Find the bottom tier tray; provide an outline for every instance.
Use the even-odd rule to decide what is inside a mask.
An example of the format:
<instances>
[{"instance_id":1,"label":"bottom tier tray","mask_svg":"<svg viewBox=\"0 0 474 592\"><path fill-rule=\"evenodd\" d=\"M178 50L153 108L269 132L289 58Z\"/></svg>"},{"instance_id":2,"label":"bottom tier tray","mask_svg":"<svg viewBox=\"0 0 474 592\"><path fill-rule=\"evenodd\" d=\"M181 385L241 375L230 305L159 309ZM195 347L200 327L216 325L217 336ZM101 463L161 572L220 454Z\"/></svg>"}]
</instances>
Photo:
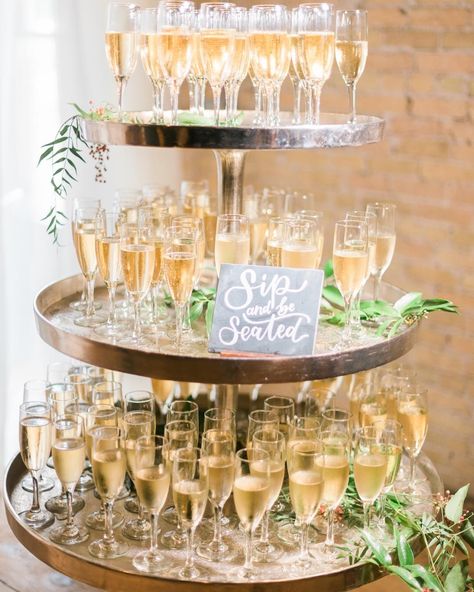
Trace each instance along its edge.
<instances>
[{"instance_id":1,"label":"bottom tier tray","mask_svg":"<svg viewBox=\"0 0 474 592\"><path fill-rule=\"evenodd\" d=\"M173 576L172 564L184 562L184 551L163 551L169 560L170 570L161 576L148 576L136 571L132 564L132 557L147 544L130 543L129 553L120 559L101 560L91 557L87 548L90 541L102 535L97 531L91 531L89 541L71 547L59 546L51 542L48 537L48 529L38 532L26 527L18 516L19 512L29 507L31 495L22 489L21 482L26 473L20 455L17 455L10 464L6 473L3 492L8 522L17 539L34 555L47 564L70 577L99 588L115 592L128 592L133 589L142 592L194 591L203 592L210 589L216 592L236 591L243 592L261 592L266 589L275 592L287 592L290 587L293 592L337 592L354 588L383 577L384 573L371 563L360 563L354 566L330 567L316 561L314 569L303 576L290 571L296 557L296 551L288 547L286 554L276 564L268 564L267 569L258 564L255 569L256 580L249 582L238 579L234 574L243 561L241 556L232 561L217 564L198 559L198 564L207 574L200 579L191 581L180 580ZM412 506L415 512L431 511L430 493L437 493L443 490L439 476L430 460L425 455L419 458L419 474L425 478L419 492L425 494L426 501ZM84 495L86 506L75 518L81 524L89 512L98 509L99 502L90 491ZM59 482L55 489L41 496L42 504L50 497L59 493ZM117 502L117 509L127 517L137 517L124 510L122 502ZM419 552L423 546L420 539L411 541L415 551ZM161 522L162 530L171 529L168 524ZM52 469L46 469L50 477L55 477ZM237 529L233 538L241 537Z\"/></svg>"}]
</instances>

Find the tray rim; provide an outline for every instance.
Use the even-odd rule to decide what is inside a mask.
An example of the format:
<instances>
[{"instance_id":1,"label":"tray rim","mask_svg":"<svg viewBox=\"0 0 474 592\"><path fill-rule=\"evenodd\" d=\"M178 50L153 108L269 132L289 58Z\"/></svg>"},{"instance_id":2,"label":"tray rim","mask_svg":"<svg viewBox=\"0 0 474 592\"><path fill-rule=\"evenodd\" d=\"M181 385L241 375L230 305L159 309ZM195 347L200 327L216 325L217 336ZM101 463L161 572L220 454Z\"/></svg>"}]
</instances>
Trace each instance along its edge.
<instances>
[{"instance_id":1,"label":"tray rim","mask_svg":"<svg viewBox=\"0 0 474 592\"><path fill-rule=\"evenodd\" d=\"M324 118L346 119L348 115L339 113L321 113L322 122L319 126L302 124L298 125L282 125L276 128L244 126L229 127L225 126L183 125L171 125L148 123L134 123L85 119L81 119L82 130L88 141L101 144L192 149L234 150L277 150L322 149L350 146L360 146L382 140L385 122L381 117L367 115L358 115L358 122L351 124L346 121L339 123L324 123ZM336 142L330 140L331 132L347 133L347 138ZM132 112L132 114L149 113L145 111ZM284 111L282 115L289 118L290 114ZM253 111L244 111L244 115L249 115Z\"/></svg>"},{"instance_id":2,"label":"tray rim","mask_svg":"<svg viewBox=\"0 0 474 592\"><path fill-rule=\"evenodd\" d=\"M308 356L257 356L253 357L221 356L203 357L144 351L92 339L57 327L45 315L46 309L59 300L52 300L56 292L61 298L67 298L81 289L82 275L77 274L49 284L38 293L34 302L34 311L39 335L44 341L57 350L78 360L108 369L152 378L210 384L257 384L299 382L321 378L329 378L371 369L397 359L409 351L415 344L420 323L415 323L399 334L382 342L343 352L329 352Z\"/></svg>"},{"instance_id":3,"label":"tray rim","mask_svg":"<svg viewBox=\"0 0 474 592\"><path fill-rule=\"evenodd\" d=\"M51 567L72 578L92 586L115 592L128 592L139 584L141 592L169 592L170 585L178 592L204 592L211 587L217 592L261 592L267 588L274 592L287 592L290 583L294 592L313 592L316 584L318 592L336 592L352 589L372 582L388 575L381 568L370 563L360 563L354 566L339 569L332 572L306 578L250 582L208 582L190 581L152 576L133 571L123 571L74 554L73 548L57 545L40 536L21 522L9 498L15 486L27 474L19 452L17 453L7 465L3 478L2 491L7 521L14 535L21 544L37 558ZM418 536L410 541L416 556L423 548L422 537Z\"/></svg>"}]
</instances>

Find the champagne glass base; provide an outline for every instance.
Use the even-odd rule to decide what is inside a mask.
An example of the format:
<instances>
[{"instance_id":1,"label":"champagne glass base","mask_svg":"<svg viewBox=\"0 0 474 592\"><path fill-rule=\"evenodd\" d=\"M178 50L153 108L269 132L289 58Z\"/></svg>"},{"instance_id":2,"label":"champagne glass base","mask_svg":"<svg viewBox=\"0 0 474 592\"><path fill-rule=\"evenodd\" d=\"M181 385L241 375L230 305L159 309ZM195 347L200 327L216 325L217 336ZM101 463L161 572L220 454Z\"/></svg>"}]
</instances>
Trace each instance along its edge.
<instances>
[{"instance_id":1,"label":"champagne glass base","mask_svg":"<svg viewBox=\"0 0 474 592\"><path fill-rule=\"evenodd\" d=\"M272 563L276 561L283 556L284 550L282 546L277 543L272 542L264 543L260 541L256 541L253 548L253 558L254 562L259 563Z\"/></svg>"},{"instance_id":2,"label":"champagne glass base","mask_svg":"<svg viewBox=\"0 0 474 592\"><path fill-rule=\"evenodd\" d=\"M122 529L122 535L127 538L133 540L143 541L149 539L151 535L151 525L149 521L144 519L142 520L138 518L136 519L131 519L126 522Z\"/></svg>"},{"instance_id":3,"label":"champagne glass base","mask_svg":"<svg viewBox=\"0 0 474 592\"><path fill-rule=\"evenodd\" d=\"M184 531L182 533L176 530L171 530L162 535L160 540L162 545L166 548L172 550L178 550L186 548L187 537Z\"/></svg>"},{"instance_id":4,"label":"champagne glass base","mask_svg":"<svg viewBox=\"0 0 474 592\"><path fill-rule=\"evenodd\" d=\"M221 531L223 536L231 536L235 534L235 530L240 526L237 516L234 514L230 516L223 515L221 521ZM207 518L202 521L200 525L200 530L207 531L213 535L214 529L214 520L211 518Z\"/></svg>"},{"instance_id":5,"label":"champagne glass base","mask_svg":"<svg viewBox=\"0 0 474 592\"><path fill-rule=\"evenodd\" d=\"M322 563L329 565L338 565L342 566L347 564L347 559L343 557L340 557L340 551L335 547L328 546L325 542L321 542L311 547L310 551L310 555Z\"/></svg>"},{"instance_id":6,"label":"champagne glass base","mask_svg":"<svg viewBox=\"0 0 474 592\"><path fill-rule=\"evenodd\" d=\"M299 545L301 528L292 523L288 522L278 527L277 534L278 538L283 542L288 545ZM309 544L313 544L318 542L318 533L316 529L311 525L308 531L308 538Z\"/></svg>"},{"instance_id":7,"label":"champagne glass base","mask_svg":"<svg viewBox=\"0 0 474 592\"><path fill-rule=\"evenodd\" d=\"M69 304L69 308L78 312L85 312L87 308L87 304L85 300L77 300L75 301L74 301ZM99 310L102 309L102 304L98 302L94 304L95 310Z\"/></svg>"},{"instance_id":8,"label":"champagne glass base","mask_svg":"<svg viewBox=\"0 0 474 592\"><path fill-rule=\"evenodd\" d=\"M130 496L130 488L124 482L124 484L120 490L116 498L116 501L120 501ZM97 491L98 490L94 490L94 495L97 499L101 499Z\"/></svg>"},{"instance_id":9,"label":"champagne glass base","mask_svg":"<svg viewBox=\"0 0 474 592\"><path fill-rule=\"evenodd\" d=\"M84 492L92 490L95 486L95 484L91 474L87 471L84 471L81 475L75 488L75 491Z\"/></svg>"},{"instance_id":10,"label":"champagne glass base","mask_svg":"<svg viewBox=\"0 0 474 592\"><path fill-rule=\"evenodd\" d=\"M31 510L27 510L19 514L19 515L23 522L28 526L33 529L37 530L45 528L49 526L54 522L55 518L54 514L48 511L43 510L38 512L32 512Z\"/></svg>"},{"instance_id":11,"label":"champagne glass base","mask_svg":"<svg viewBox=\"0 0 474 592\"><path fill-rule=\"evenodd\" d=\"M196 549L196 555L213 562L229 562L238 555L240 551L229 539L223 538L220 544L216 541L203 541Z\"/></svg>"},{"instance_id":12,"label":"champagne glass base","mask_svg":"<svg viewBox=\"0 0 474 592\"><path fill-rule=\"evenodd\" d=\"M161 518L168 524L173 526L177 526L178 522L178 520L176 510L174 506L170 506L164 510L161 515Z\"/></svg>"},{"instance_id":13,"label":"champagne glass base","mask_svg":"<svg viewBox=\"0 0 474 592\"><path fill-rule=\"evenodd\" d=\"M133 559L133 566L139 571L147 573L156 574L162 572L165 568L167 571L172 567L167 559L158 553L154 553L149 550L138 553Z\"/></svg>"},{"instance_id":14,"label":"champagne glass base","mask_svg":"<svg viewBox=\"0 0 474 592\"><path fill-rule=\"evenodd\" d=\"M112 324L106 323L95 328L94 333L95 333L101 336L113 338L119 336L123 335L124 328L128 327L126 323L119 324L121 323Z\"/></svg>"},{"instance_id":15,"label":"champagne glass base","mask_svg":"<svg viewBox=\"0 0 474 592\"><path fill-rule=\"evenodd\" d=\"M55 515L57 520L61 520L66 519L67 515L67 499L65 494L60 494L62 495L55 496L46 501L45 506L47 510ZM74 515L85 507L85 502L83 498L75 494L73 494L72 505L73 515Z\"/></svg>"},{"instance_id":16,"label":"champagne glass base","mask_svg":"<svg viewBox=\"0 0 474 592\"><path fill-rule=\"evenodd\" d=\"M104 315L94 314L90 316L85 315L73 320L75 324L82 327L95 328L106 323L108 318Z\"/></svg>"},{"instance_id":17,"label":"champagne glass base","mask_svg":"<svg viewBox=\"0 0 474 592\"><path fill-rule=\"evenodd\" d=\"M86 541L89 537L89 531L84 527L80 527L74 525L70 526L59 526L50 531L49 536L50 540L55 543L65 545L71 545L80 543Z\"/></svg>"},{"instance_id":18,"label":"champagne glass base","mask_svg":"<svg viewBox=\"0 0 474 592\"><path fill-rule=\"evenodd\" d=\"M134 495L127 498L124 503L124 506L127 511L131 513L138 514L140 509L139 503L138 502L138 498Z\"/></svg>"},{"instance_id":19,"label":"champagne glass base","mask_svg":"<svg viewBox=\"0 0 474 592\"><path fill-rule=\"evenodd\" d=\"M91 543L88 548L90 554L95 557L102 559L112 559L120 557L124 555L128 552L129 546L126 542L114 539L112 542L105 542L104 539L99 539Z\"/></svg>"},{"instance_id":20,"label":"champagne glass base","mask_svg":"<svg viewBox=\"0 0 474 592\"><path fill-rule=\"evenodd\" d=\"M53 480L47 477L41 477L38 481L38 489L40 493L49 491L53 489L55 484ZM21 484L22 488L23 489L28 492L33 492L33 481L30 474L24 478Z\"/></svg>"},{"instance_id":21,"label":"champagne glass base","mask_svg":"<svg viewBox=\"0 0 474 592\"><path fill-rule=\"evenodd\" d=\"M86 519L86 524L89 528L100 531L105 531L105 515L101 510L97 510L88 515ZM112 525L113 529L120 527L124 521L124 516L119 512L114 511L112 515Z\"/></svg>"},{"instance_id":22,"label":"champagne glass base","mask_svg":"<svg viewBox=\"0 0 474 592\"><path fill-rule=\"evenodd\" d=\"M193 580L199 578L199 577L204 578L209 575L208 571L200 565L199 568L195 565L191 567L182 567L177 570L173 571L173 576L185 580Z\"/></svg>"}]
</instances>

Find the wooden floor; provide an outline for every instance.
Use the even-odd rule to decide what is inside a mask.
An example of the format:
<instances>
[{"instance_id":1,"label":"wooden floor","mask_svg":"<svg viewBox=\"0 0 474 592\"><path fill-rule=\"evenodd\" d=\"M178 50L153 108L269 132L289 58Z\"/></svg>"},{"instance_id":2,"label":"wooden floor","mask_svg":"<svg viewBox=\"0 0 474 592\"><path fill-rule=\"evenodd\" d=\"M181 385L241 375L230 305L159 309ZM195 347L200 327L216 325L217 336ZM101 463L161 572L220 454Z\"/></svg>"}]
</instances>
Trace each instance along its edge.
<instances>
[{"instance_id":1,"label":"wooden floor","mask_svg":"<svg viewBox=\"0 0 474 592\"><path fill-rule=\"evenodd\" d=\"M5 518L3 503L0 499L0 592L97 592L97 589L73 580L53 570L30 554L15 538L11 532ZM358 592L405 592L408 588L393 577L387 577L376 583L359 588Z\"/></svg>"}]
</instances>

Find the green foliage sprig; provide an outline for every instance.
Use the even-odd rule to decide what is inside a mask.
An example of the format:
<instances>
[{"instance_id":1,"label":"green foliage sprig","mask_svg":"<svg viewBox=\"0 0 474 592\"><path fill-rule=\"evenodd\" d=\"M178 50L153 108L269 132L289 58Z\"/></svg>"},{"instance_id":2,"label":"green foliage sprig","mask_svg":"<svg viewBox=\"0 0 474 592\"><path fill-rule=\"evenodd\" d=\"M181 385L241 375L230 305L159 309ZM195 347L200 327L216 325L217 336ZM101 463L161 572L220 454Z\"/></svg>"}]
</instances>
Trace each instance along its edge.
<instances>
[{"instance_id":1,"label":"green foliage sprig","mask_svg":"<svg viewBox=\"0 0 474 592\"><path fill-rule=\"evenodd\" d=\"M191 323L197 321L201 318L204 318L207 334L210 334L215 306L216 288L200 288L202 289L192 291L190 306L189 319ZM171 306L173 302L171 297L168 293L165 297L164 301L167 306Z\"/></svg>"},{"instance_id":2,"label":"green foliage sprig","mask_svg":"<svg viewBox=\"0 0 474 592\"><path fill-rule=\"evenodd\" d=\"M438 311L457 313L459 308L450 300L438 298L424 299L420 292L409 292L393 304L382 300L360 300L360 316L362 321L375 321L379 324L376 335L390 337L396 334L403 325L410 325L428 316L431 312ZM325 322L342 327L345 323L344 300L342 295L336 286L331 283L323 287L322 310ZM332 278L333 274L332 262L328 261L324 268L326 279Z\"/></svg>"}]
</instances>

